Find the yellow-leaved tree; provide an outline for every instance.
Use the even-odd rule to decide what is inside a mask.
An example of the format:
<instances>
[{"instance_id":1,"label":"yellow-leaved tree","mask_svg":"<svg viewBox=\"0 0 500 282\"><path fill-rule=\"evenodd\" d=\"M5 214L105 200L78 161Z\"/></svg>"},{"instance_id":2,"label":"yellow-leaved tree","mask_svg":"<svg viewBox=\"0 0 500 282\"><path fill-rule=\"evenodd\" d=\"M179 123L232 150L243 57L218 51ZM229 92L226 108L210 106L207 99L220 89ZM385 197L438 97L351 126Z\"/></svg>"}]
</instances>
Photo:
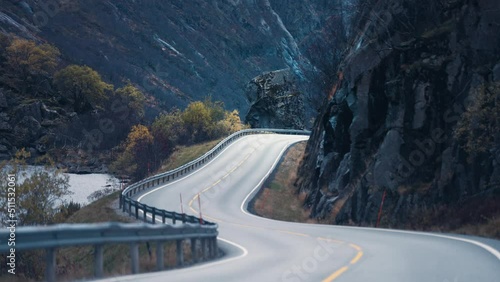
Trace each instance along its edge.
<instances>
[{"instance_id":1,"label":"yellow-leaved tree","mask_svg":"<svg viewBox=\"0 0 500 282\"><path fill-rule=\"evenodd\" d=\"M122 145L123 153L112 163L111 168L112 171L118 174L127 174L136 179L142 178L150 172L150 168L154 165L155 159L153 155L153 137L148 128L143 125L134 125L127 137L126 141Z\"/></svg>"},{"instance_id":2,"label":"yellow-leaved tree","mask_svg":"<svg viewBox=\"0 0 500 282\"><path fill-rule=\"evenodd\" d=\"M70 65L55 74L54 79L54 83L59 91L61 96L69 100L76 112L85 112L94 109L102 109L106 100L108 99L108 93L114 89L113 85L104 82L99 74L91 68L87 66Z\"/></svg>"},{"instance_id":3,"label":"yellow-leaved tree","mask_svg":"<svg viewBox=\"0 0 500 282\"><path fill-rule=\"evenodd\" d=\"M7 77L5 80L8 85L16 89L23 94L29 93L33 95L37 95L43 84L48 82L49 78L53 73L58 65L60 53L57 48L49 44L45 44L37 45L35 42L23 39L13 39L11 43L6 49L6 65Z\"/></svg>"},{"instance_id":4,"label":"yellow-leaved tree","mask_svg":"<svg viewBox=\"0 0 500 282\"><path fill-rule=\"evenodd\" d=\"M133 118L137 120L142 119L144 116L145 97L143 93L136 87L129 82L123 87L119 88L114 92L117 98L121 99L123 104L127 105L129 112L129 118Z\"/></svg>"}]
</instances>

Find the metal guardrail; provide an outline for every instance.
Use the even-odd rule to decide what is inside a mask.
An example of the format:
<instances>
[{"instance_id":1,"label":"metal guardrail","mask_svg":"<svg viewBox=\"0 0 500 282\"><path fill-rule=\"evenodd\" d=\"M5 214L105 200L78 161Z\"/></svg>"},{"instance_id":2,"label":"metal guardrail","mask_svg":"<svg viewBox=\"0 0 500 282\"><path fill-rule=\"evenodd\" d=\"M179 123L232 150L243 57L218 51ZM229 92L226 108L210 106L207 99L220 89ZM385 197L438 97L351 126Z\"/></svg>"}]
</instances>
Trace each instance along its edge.
<instances>
[{"instance_id":1,"label":"metal guardrail","mask_svg":"<svg viewBox=\"0 0 500 282\"><path fill-rule=\"evenodd\" d=\"M124 200L131 197L140 192L159 185L168 183L169 182L196 170L211 160L230 144L237 139L246 135L261 134L267 134L271 133L278 134L303 135L310 135L311 131L298 130L276 129L245 129L232 134L220 142L212 149L200 157L178 168L146 178L127 187L120 195L120 207L124 207Z\"/></svg>"},{"instance_id":2,"label":"metal guardrail","mask_svg":"<svg viewBox=\"0 0 500 282\"><path fill-rule=\"evenodd\" d=\"M163 224L167 224L166 219L171 219L171 224L176 224L177 222L197 224L206 225L215 225L217 224L183 213L171 212L166 210L158 209L128 198L123 198L124 203L121 209L125 212L139 220L146 222L150 222L153 224L157 224L157 218L160 219ZM148 220L148 216L150 216L152 220ZM142 215L138 212L140 211Z\"/></svg>"},{"instance_id":3,"label":"metal guardrail","mask_svg":"<svg viewBox=\"0 0 500 282\"><path fill-rule=\"evenodd\" d=\"M113 223L95 224L63 224L51 226L17 227L15 235L16 239L15 251L46 249L46 281L56 281L55 273L56 263L55 257L56 249L64 247L93 245L95 261L94 275L97 279L103 276L103 246L107 244L130 243L132 273L139 273L139 258L138 243L153 241L157 244L157 270L162 270L164 266L163 257L163 242L176 240L177 256L177 264L181 266L184 262L183 240L191 240L191 256L194 263L202 259L214 258L218 255L217 240L217 224L188 215L159 209L141 203L132 199L133 195L145 190L171 181L198 169L212 159L231 143L237 139L246 135L276 133L280 134L309 135L309 131L273 129L250 129L237 132L224 139L212 149L202 156L195 160L176 169L147 178L129 186L120 195L120 208L131 215L148 223L148 215L151 215L153 225L144 223L130 224ZM9 253L11 248L7 243L12 233L7 230L0 230L0 253ZM166 218L171 219L173 225L161 224L155 225L157 216L162 219L161 223L166 223ZM178 220L183 225L175 225ZM201 257L197 255L201 248ZM142 218L138 217L141 210Z\"/></svg>"},{"instance_id":4,"label":"metal guardrail","mask_svg":"<svg viewBox=\"0 0 500 282\"><path fill-rule=\"evenodd\" d=\"M217 224L203 226L199 224L168 225L164 224L156 225L141 223L126 224L120 223L103 223L101 224L63 224L48 226L21 227L16 229L15 238L16 245L12 247L7 244L12 233L0 230L0 253L9 253L14 248L16 252L21 251L40 249L46 249L46 266L45 280L50 281L55 281L56 257L56 249L66 247L94 245L94 278L101 278L103 274L103 245L108 244L115 244L126 243L130 244L131 264L132 274L139 273L139 243L152 242L156 243L156 262L158 270L162 270L164 266L163 246L166 241L176 241L177 266L184 265L184 255L183 244L184 240L190 240L192 262L197 262L201 260L217 257L218 253L217 242Z\"/></svg>"}]
</instances>

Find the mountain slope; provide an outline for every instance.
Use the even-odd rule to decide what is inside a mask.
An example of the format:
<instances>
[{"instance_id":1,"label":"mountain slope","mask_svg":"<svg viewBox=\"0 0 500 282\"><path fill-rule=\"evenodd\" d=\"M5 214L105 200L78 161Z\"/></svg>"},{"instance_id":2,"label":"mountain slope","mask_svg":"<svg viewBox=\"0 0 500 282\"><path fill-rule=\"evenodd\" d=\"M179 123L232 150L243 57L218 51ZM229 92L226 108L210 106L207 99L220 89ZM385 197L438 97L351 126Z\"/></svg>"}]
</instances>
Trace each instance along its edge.
<instances>
[{"instance_id":1,"label":"mountain slope","mask_svg":"<svg viewBox=\"0 0 500 282\"><path fill-rule=\"evenodd\" d=\"M338 12L332 8L336 1L310 0L298 5L292 1L263 0L255 1L181 1L177 0L161 1L148 0L138 1L59 0L55 1L30 1L2 0L0 11L0 31L13 32L22 36L46 40L56 45L69 61L90 66L98 71L108 80L116 84L128 79L164 102L164 108L183 107L190 101L202 99L208 95L225 102L227 108L240 110L243 114L248 111L249 105L244 94L245 85L254 77L263 72L290 67L298 77L306 80L316 73L315 68L302 53L300 43L310 34L321 29L330 16ZM282 14L292 10L307 19L314 18L312 22L291 20L287 13L285 23L275 9L276 6ZM306 93L313 96L318 93Z\"/></svg>"}]
</instances>

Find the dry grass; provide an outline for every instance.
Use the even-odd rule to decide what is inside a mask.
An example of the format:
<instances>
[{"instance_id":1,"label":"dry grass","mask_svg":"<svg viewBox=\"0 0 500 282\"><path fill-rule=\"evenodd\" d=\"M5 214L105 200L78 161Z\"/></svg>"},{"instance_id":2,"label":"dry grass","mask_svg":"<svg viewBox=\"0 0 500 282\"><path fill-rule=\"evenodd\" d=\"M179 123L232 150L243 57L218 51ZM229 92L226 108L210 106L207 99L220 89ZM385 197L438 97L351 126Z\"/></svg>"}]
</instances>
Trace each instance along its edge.
<instances>
[{"instance_id":1,"label":"dry grass","mask_svg":"<svg viewBox=\"0 0 500 282\"><path fill-rule=\"evenodd\" d=\"M306 195L297 195L294 183L297 178L297 170L304 153L306 142L301 142L292 146L286 153L275 172L266 183L259 193L259 194L253 202L252 208L255 213L263 217L286 221L299 222L313 222L309 217L309 211L303 208L303 202Z\"/></svg>"},{"instance_id":2,"label":"dry grass","mask_svg":"<svg viewBox=\"0 0 500 282\"><path fill-rule=\"evenodd\" d=\"M181 146L177 147L171 156L165 161L161 167L158 172L163 172L171 170L179 167L191 161L192 161L201 156L217 145L222 139L216 140L191 146Z\"/></svg>"},{"instance_id":3,"label":"dry grass","mask_svg":"<svg viewBox=\"0 0 500 282\"><path fill-rule=\"evenodd\" d=\"M414 223L413 225L405 226L406 229L412 229L428 231L444 232L479 236L500 239L500 212L498 208L498 202L500 202L500 194L473 198L463 203L452 205L443 205L435 207L431 209L425 210L412 218Z\"/></svg>"},{"instance_id":4,"label":"dry grass","mask_svg":"<svg viewBox=\"0 0 500 282\"><path fill-rule=\"evenodd\" d=\"M475 235L485 237L500 239L500 215L496 215L496 216L490 219L483 223L473 224L468 224L459 228L452 230L453 233L469 235Z\"/></svg>"}]
</instances>

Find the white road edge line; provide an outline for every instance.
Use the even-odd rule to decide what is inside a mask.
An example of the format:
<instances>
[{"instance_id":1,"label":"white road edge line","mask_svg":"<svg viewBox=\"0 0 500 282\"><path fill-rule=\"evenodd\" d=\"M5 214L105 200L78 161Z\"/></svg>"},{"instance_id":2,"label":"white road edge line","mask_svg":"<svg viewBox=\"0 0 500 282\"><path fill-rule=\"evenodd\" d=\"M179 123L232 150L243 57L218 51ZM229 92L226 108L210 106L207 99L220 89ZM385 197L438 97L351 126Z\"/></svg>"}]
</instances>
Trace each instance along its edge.
<instances>
[{"instance_id":1,"label":"white road edge line","mask_svg":"<svg viewBox=\"0 0 500 282\"><path fill-rule=\"evenodd\" d=\"M475 240L439 234L422 232L391 229L376 228L362 227L340 226L335 226L335 228L354 229L383 232L408 234L415 235L419 235L436 237L458 241L460 241L471 244L475 245L485 250L490 253L494 256L500 261L500 252L494 248L484 243ZM329 226L328 224L323 226ZM489 238L484 238L487 239Z\"/></svg>"},{"instance_id":2,"label":"white road edge line","mask_svg":"<svg viewBox=\"0 0 500 282\"><path fill-rule=\"evenodd\" d=\"M266 174L260 181L250 192L245 198L242 202L240 206L240 209L244 214L255 217L265 220L273 221L277 221L275 220L274 220L262 217L256 215L248 212L247 209L249 197L253 195L256 190L260 189L264 182L265 182L275 169L278 163L282 157L285 151L292 145L296 143L304 141L309 139L309 137L307 137L302 140L298 140L289 142L282 150L269 170Z\"/></svg>"},{"instance_id":3,"label":"white road edge line","mask_svg":"<svg viewBox=\"0 0 500 282\"><path fill-rule=\"evenodd\" d=\"M217 239L222 241L235 247L240 249L243 253L235 257L224 259L223 257L219 260L203 263L199 265L190 266L177 269L171 269L157 272L153 272L133 275L121 276L117 277L98 280L96 281L135 281L139 279L146 278L151 278L160 276L164 276L165 272L169 272L170 273L176 271L189 271L201 269L221 264L226 263L245 257L248 255L247 249L240 245L236 243L226 239L219 237Z\"/></svg>"},{"instance_id":4,"label":"white road edge line","mask_svg":"<svg viewBox=\"0 0 500 282\"><path fill-rule=\"evenodd\" d=\"M453 240L460 241L475 245L487 251L500 260L500 252L494 248L488 245L481 242L470 239L461 238L438 234L420 232L400 230L393 230L376 228L358 227L341 226L325 225L326 226L337 228L342 228L359 229L372 231L376 231L398 233L404 233L408 234L430 236ZM283 153L293 144L301 141L290 142L280 153L278 157L275 161L273 165L267 173L261 180L257 185L245 198L242 203L240 207L241 211L246 214L264 220L277 221L275 220L266 218L258 216L247 211L248 198L254 194L255 190L260 189L264 181L266 181L270 174L273 172L282 156Z\"/></svg>"}]
</instances>

